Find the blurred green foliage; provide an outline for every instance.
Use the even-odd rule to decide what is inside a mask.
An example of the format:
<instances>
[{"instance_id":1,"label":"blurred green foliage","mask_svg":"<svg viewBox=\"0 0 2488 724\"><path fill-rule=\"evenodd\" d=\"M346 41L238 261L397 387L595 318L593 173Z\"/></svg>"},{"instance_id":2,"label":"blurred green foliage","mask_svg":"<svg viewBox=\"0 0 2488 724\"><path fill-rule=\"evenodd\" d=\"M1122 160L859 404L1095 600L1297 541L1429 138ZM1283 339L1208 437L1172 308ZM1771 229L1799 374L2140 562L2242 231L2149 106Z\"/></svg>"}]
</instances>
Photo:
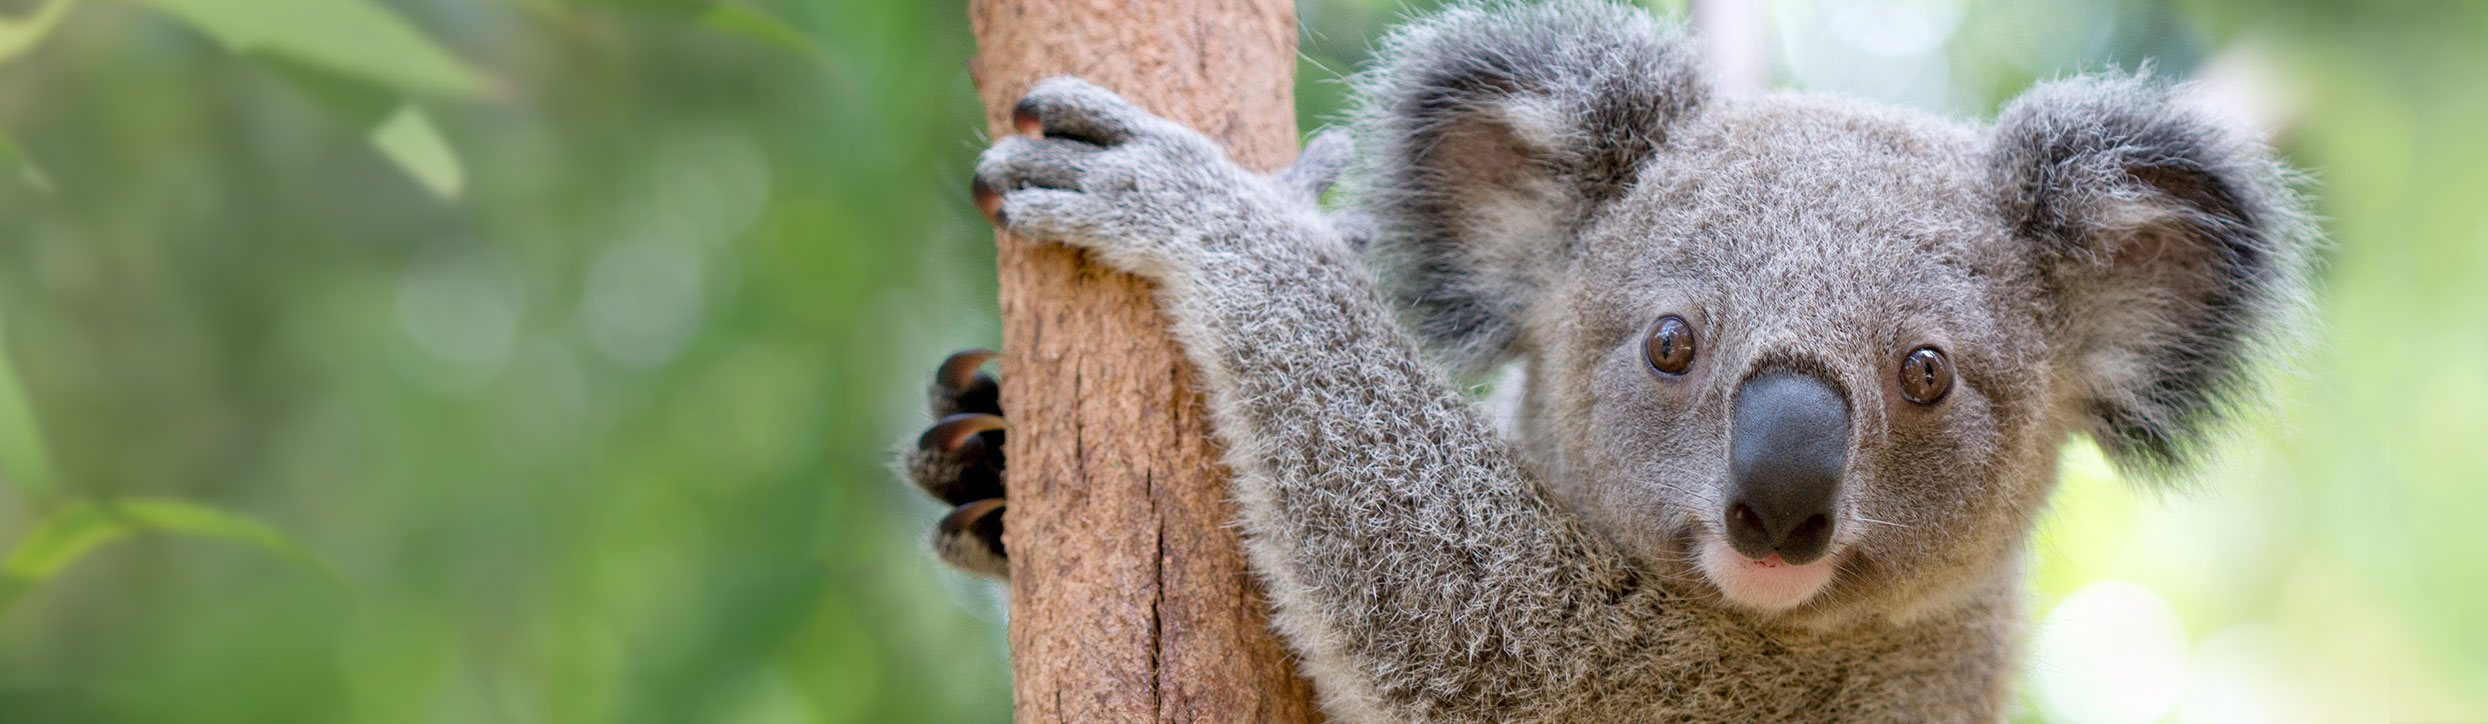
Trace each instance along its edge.
<instances>
[{"instance_id":1,"label":"blurred green foliage","mask_svg":"<svg viewBox=\"0 0 2488 724\"><path fill-rule=\"evenodd\" d=\"M999 722L1009 710L998 592L937 568L919 543L936 510L885 472L889 446L923 423L918 388L942 352L997 342L989 236L964 191L984 122L964 67L973 50L961 4L855 0L0 0L0 478L0 722ZM2196 491L2162 497L2119 484L2086 448L2070 451L2065 494L2040 541L2035 618L2104 580L2134 581L2166 603L2195 652L2174 717L2210 721L2250 710L2315 721L2488 718L2488 540L2476 520L2488 498L2488 210L2488 85L2488 4L2198 1L2067 4L1887 0L1872 6L1941 30L1924 53L1853 58L1830 53L1835 3L1772 2L1773 83L1870 95L1972 117L2058 71L2155 58L2170 76L2195 76L2242 47L2280 82L2284 150L2313 173L2336 242L2320 313L2328 326L2283 397ZM1308 131L1339 112L1340 83L1402 6L1381 0L1305 0L1299 112ZM2060 702L2034 693L2020 717L2069 718ZM2033 688L2079 686L2041 662Z\"/></svg>"}]
</instances>

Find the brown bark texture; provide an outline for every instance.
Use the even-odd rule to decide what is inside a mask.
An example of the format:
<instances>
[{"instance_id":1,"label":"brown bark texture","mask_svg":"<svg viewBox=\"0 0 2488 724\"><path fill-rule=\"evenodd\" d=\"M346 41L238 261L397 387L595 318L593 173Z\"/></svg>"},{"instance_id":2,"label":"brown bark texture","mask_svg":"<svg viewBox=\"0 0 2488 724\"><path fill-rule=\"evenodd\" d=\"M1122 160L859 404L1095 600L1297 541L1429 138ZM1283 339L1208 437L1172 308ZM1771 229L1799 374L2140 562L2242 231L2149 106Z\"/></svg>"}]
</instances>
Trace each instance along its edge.
<instances>
[{"instance_id":1,"label":"brown bark texture","mask_svg":"<svg viewBox=\"0 0 2488 724\"><path fill-rule=\"evenodd\" d=\"M1018 722L1304 722L1318 719L1310 690L1267 625L1267 602L1239 547L1224 469L1190 371L1145 283L1065 249L1000 234L997 241L1004 342L1002 401L1010 419L1006 544L1012 564L1009 630ZM1297 149L1292 96L1296 26L1291 0L970 0L969 11L979 51L970 66L996 138L1012 132L1008 110L1036 79L1066 74L1079 76L1218 139L1241 164L1263 170L1281 168Z\"/></svg>"}]
</instances>

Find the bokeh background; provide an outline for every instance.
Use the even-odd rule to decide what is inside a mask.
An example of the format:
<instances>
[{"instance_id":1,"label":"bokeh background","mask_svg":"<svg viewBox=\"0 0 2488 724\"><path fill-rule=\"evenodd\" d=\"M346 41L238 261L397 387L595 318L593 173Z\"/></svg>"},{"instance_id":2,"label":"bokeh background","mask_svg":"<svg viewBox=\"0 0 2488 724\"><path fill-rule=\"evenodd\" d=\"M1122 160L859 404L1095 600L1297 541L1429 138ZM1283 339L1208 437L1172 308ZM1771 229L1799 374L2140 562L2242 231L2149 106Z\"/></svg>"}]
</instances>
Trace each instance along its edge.
<instances>
[{"instance_id":1,"label":"bokeh background","mask_svg":"<svg viewBox=\"0 0 2488 724\"><path fill-rule=\"evenodd\" d=\"M926 423L917 390L947 350L998 343L990 239L965 194L983 123L964 65L974 50L958 0L0 0L0 722L996 722L1008 715L1000 594L937 566L918 542L939 511L886 474L890 445ZM2086 444L2074 445L2033 573L2036 654L2016 717L2025 721L2488 721L2488 148L2488 2L1782 0L1699 9L1730 82L1849 93L1979 118L2037 78L2152 60L2167 78L2197 78L2313 175L2333 240L2320 302L2321 340L2212 473L2183 493L2121 483ZM1305 0L1299 113L1308 132L1332 117L1374 37L1409 8L1394 0Z\"/></svg>"}]
</instances>

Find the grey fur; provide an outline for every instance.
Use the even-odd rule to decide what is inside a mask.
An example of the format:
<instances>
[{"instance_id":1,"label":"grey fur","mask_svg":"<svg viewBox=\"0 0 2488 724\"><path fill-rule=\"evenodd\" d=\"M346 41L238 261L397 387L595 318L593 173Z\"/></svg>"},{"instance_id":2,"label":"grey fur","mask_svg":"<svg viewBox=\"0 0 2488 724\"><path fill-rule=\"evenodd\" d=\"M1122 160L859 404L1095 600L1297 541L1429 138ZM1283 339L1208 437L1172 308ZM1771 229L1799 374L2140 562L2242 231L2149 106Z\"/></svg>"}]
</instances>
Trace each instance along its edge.
<instances>
[{"instance_id":1,"label":"grey fur","mask_svg":"<svg viewBox=\"0 0 2488 724\"><path fill-rule=\"evenodd\" d=\"M1315 199L1328 152L1298 171L1265 177L1236 167L1208 140L1074 79L1047 80L1032 91L1049 127L1085 129L1080 138L1004 138L979 164L1013 232L1078 246L1154 281L1207 391L1235 480L1251 557L1273 595L1274 624L1299 653L1329 712L1343 721L1996 721L2005 707L2024 621L2020 578L2029 531L2055 480L2055 452L2073 431L2092 431L2122 462L2155 470L2180 465L2254 370L2303 294L2313 233L2286 173L2262 147L2176 108L2168 91L2128 77L2077 78L2033 90L1994 129L1815 95L1709 98L1682 34L1628 7L1566 2L1450 11L1394 33L1382 67L1361 79L1359 209L1378 220L1377 281ZM1725 414L1740 381L1773 368L1811 372L1842 392L1855 416L1834 541L1838 577L1795 609L1765 610L1726 599L1693 556L1718 527L1729 430ZM1450 380L1509 359L1525 364L1516 440L1505 440ZM1639 335L1658 314L1684 315L1703 341L1691 372L1657 379L1639 359ZM1926 343L1949 353L1960 381L1934 406L1902 402L1892 384L1899 357ZM1387 288L1440 361L1431 365L1382 299Z\"/></svg>"},{"instance_id":2,"label":"grey fur","mask_svg":"<svg viewBox=\"0 0 2488 724\"><path fill-rule=\"evenodd\" d=\"M1991 172L2004 193L2002 211L2025 235L2038 239L2062 308L2052 321L2060 337L2076 340L2092 367L2110 372L2092 380L2086 404L2093 412L2089 432L2122 467L2149 475L2181 471L2199 454L2207 427L2256 396L2252 366L2297 338L2288 332L2304 316L2307 300L2301 279L2309 274L2314 226L2293 186L2295 175L2249 138L2214 132L2217 125L2139 77L2091 76L2051 84L2027 93L2004 111L1998 122ZM2118 256L2183 255L2182 262L2214 266L2207 287L2185 287L2187 279L2141 278L2116 266Z\"/></svg>"},{"instance_id":3,"label":"grey fur","mask_svg":"<svg viewBox=\"0 0 2488 724\"><path fill-rule=\"evenodd\" d=\"M1531 297L1550 271L1535 263L1561 253L1587 209L1621 194L1677 118L1703 103L1709 92L1684 34L1645 13L1577 3L1454 9L1396 30L1383 42L1380 55L1393 61L1353 79L1362 101L1355 113L1358 143L1372 160L1350 187L1380 228L1369 257L1383 272L1384 289L1408 313L1411 329L1459 373L1476 373L1508 358L1519 333L1516 304Z\"/></svg>"}]
</instances>

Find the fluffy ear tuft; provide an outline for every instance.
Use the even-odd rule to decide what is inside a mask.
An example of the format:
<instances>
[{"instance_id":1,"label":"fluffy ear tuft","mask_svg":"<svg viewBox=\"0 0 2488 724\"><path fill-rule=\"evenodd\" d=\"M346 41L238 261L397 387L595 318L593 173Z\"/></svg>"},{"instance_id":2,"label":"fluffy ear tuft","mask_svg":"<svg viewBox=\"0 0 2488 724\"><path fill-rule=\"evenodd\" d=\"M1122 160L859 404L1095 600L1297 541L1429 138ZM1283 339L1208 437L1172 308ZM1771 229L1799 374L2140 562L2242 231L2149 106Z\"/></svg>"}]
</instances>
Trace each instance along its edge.
<instances>
[{"instance_id":1,"label":"fluffy ear tuft","mask_svg":"<svg viewBox=\"0 0 2488 724\"><path fill-rule=\"evenodd\" d=\"M2196 460L2207 438L2250 394L2273 358L2296 341L2320 235L2294 187L2298 179L2258 139L2229 129L2144 76L2098 75L2047 83L2014 100L2000 116L1989 155L2003 213L2031 246L2052 297L2057 338L2070 340L2075 375L2090 434L2119 467L2151 477L2183 473Z\"/></svg>"},{"instance_id":2,"label":"fluffy ear tuft","mask_svg":"<svg viewBox=\"0 0 2488 724\"><path fill-rule=\"evenodd\" d=\"M1360 168L1352 179L1355 194L1379 228L1368 254L1430 348L1462 373L1482 372L1510 356L1518 334L1516 319L1548 275L1558 273L1572 235L1600 204L1621 194L1676 121L1694 111L1707 96L1696 55L1682 33L1640 10L1610 2L1578 1L1456 8L1402 27L1383 41L1380 68L1357 77Z\"/></svg>"}]
</instances>

